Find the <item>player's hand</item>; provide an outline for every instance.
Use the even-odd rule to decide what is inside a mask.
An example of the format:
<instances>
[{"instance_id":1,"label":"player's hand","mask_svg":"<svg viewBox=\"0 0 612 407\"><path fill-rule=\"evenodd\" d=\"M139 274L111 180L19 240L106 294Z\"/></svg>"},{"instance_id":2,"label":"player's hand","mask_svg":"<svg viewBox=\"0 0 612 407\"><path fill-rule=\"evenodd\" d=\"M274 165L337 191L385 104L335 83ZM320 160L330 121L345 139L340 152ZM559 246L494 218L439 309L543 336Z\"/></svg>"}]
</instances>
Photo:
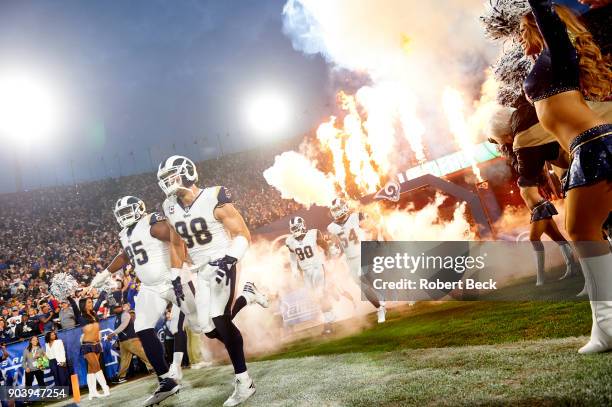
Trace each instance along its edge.
<instances>
[{"instance_id":1,"label":"player's hand","mask_svg":"<svg viewBox=\"0 0 612 407\"><path fill-rule=\"evenodd\" d=\"M181 306L181 301L185 301L185 296L183 290L183 288L180 276L177 276L176 278L171 281L175 295L177 302L177 306Z\"/></svg>"},{"instance_id":2,"label":"player's hand","mask_svg":"<svg viewBox=\"0 0 612 407\"><path fill-rule=\"evenodd\" d=\"M216 267L216 275L215 279L218 284L222 283L223 279L225 279L225 284L229 285L230 278L230 274L233 268L236 264L238 260L231 256L227 255L224 257L216 260L209 263L210 266Z\"/></svg>"}]
</instances>

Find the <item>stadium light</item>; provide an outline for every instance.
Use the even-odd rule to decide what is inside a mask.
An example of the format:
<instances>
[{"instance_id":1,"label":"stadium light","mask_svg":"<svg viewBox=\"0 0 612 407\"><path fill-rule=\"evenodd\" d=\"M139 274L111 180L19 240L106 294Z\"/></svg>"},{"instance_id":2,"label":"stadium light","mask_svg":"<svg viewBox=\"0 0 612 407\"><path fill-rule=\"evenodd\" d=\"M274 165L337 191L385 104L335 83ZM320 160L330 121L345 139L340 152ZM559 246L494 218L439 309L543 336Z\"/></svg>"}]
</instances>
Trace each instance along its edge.
<instances>
[{"instance_id":1,"label":"stadium light","mask_svg":"<svg viewBox=\"0 0 612 407\"><path fill-rule=\"evenodd\" d=\"M39 76L24 71L0 72L0 136L8 142L9 146L22 147L42 140L58 129L61 115L59 101L49 84Z\"/></svg>"},{"instance_id":2,"label":"stadium light","mask_svg":"<svg viewBox=\"0 0 612 407\"><path fill-rule=\"evenodd\" d=\"M291 112L288 99L280 94L272 92L268 92L255 95L249 100L246 106L246 112L249 125L259 134L265 136L274 136L278 135L283 131L287 130L290 118Z\"/></svg>"}]
</instances>

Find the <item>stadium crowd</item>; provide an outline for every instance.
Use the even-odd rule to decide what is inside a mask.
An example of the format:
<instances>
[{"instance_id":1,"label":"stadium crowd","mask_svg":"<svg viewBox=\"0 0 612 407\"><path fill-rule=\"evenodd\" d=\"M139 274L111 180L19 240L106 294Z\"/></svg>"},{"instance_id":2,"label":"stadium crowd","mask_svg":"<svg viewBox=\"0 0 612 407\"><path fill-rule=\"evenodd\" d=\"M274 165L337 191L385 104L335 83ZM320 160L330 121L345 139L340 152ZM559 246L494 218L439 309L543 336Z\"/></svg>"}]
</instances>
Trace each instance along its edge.
<instances>
[{"instance_id":1,"label":"stadium crowd","mask_svg":"<svg viewBox=\"0 0 612 407\"><path fill-rule=\"evenodd\" d=\"M160 210L164 197L157 183L156 174L150 172L116 179L107 179L70 186L59 186L25 192L0 195L0 321L0 342L5 343L22 340L57 329L71 328L77 324L68 301L60 301L48 292L53 274L61 272L69 273L78 280L83 288L88 286L93 276L107 265L120 249L117 238L118 226L112 213L115 200L125 195L134 195L144 200L150 212ZM262 172L271 165L276 154L295 146L295 139L273 146L229 155L197 163L201 186L224 185L231 188L236 205L243 215L250 229L267 224L300 208L295 202L281 199L280 194L265 182ZM130 270L126 270L122 285L114 296L122 302L132 303L138 288L138 282ZM101 306L98 312L101 317L109 316L108 307Z\"/></svg>"}]
</instances>

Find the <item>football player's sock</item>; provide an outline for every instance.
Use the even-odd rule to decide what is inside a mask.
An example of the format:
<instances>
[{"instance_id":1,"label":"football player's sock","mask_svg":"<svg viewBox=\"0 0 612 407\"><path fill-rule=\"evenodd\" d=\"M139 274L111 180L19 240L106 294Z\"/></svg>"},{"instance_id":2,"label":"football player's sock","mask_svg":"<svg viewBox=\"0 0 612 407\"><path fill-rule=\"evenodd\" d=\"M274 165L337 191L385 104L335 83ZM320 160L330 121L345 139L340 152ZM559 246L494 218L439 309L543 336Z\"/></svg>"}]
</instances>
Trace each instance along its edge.
<instances>
[{"instance_id":1,"label":"football player's sock","mask_svg":"<svg viewBox=\"0 0 612 407\"><path fill-rule=\"evenodd\" d=\"M168 373L169 368L164 357L164 350L162 345L153 328L151 328L136 332L140 340L146 355L154 369L158 377L164 378Z\"/></svg>"},{"instance_id":2,"label":"football player's sock","mask_svg":"<svg viewBox=\"0 0 612 407\"><path fill-rule=\"evenodd\" d=\"M247 304L247 302L246 298L242 295L238 297L233 306L231 312L231 319L235 318L239 311L243 309Z\"/></svg>"},{"instance_id":3,"label":"football player's sock","mask_svg":"<svg viewBox=\"0 0 612 407\"><path fill-rule=\"evenodd\" d=\"M224 344L228 353L236 374L242 373L246 371L246 364L243 347L243 339L241 334L237 327L232 323L230 315L223 315L212 318L214 324L220 339Z\"/></svg>"},{"instance_id":4,"label":"football player's sock","mask_svg":"<svg viewBox=\"0 0 612 407\"><path fill-rule=\"evenodd\" d=\"M187 352L187 336L185 330L181 329L174 335L174 348L173 361L179 368L182 364L183 355ZM180 354L180 359L178 355L178 354ZM178 363L177 361L178 358Z\"/></svg>"},{"instance_id":5,"label":"football player's sock","mask_svg":"<svg viewBox=\"0 0 612 407\"><path fill-rule=\"evenodd\" d=\"M370 303L377 309L380 307L380 303L378 295L372 286L370 278L366 276L361 276L361 286L362 292Z\"/></svg>"},{"instance_id":6,"label":"football player's sock","mask_svg":"<svg viewBox=\"0 0 612 407\"><path fill-rule=\"evenodd\" d=\"M173 364L177 366L177 367L181 367L183 358L184 358L184 352L179 352L175 351L173 354Z\"/></svg>"},{"instance_id":7,"label":"football player's sock","mask_svg":"<svg viewBox=\"0 0 612 407\"><path fill-rule=\"evenodd\" d=\"M377 295L376 294L369 286L368 289L364 290L364 293L369 302L377 309L380 307L380 302Z\"/></svg>"}]
</instances>

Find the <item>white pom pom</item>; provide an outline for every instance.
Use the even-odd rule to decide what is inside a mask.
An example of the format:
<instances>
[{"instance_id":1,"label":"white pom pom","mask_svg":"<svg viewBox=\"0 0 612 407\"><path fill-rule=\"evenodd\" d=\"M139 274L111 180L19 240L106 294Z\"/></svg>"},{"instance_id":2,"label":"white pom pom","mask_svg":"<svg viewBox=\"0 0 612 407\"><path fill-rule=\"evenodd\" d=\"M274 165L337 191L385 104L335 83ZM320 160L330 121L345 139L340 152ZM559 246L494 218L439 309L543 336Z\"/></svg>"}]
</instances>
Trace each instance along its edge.
<instances>
[{"instance_id":1,"label":"white pom pom","mask_svg":"<svg viewBox=\"0 0 612 407\"><path fill-rule=\"evenodd\" d=\"M523 82L533 67L533 61L529 58L525 56L521 45L513 41L509 47L507 47L494 64L492 68L495 78L499 86L497 93L497 100L500 105L510 107L515 105L517 101L522 95Z\"/></svg>"},{"instance_id":2,"label":"white pom pom","mask_svg":"<svg viewBox=\"0 0 612 407\"><path fill-rule=\"evenodd\" d=\"M69 296L78 288L79 284L73 276L67 273L58 273L53 276L49 290L49 292L57 298L61 300L65 299Z\"/></svg>"},{"instance_id":3,"label":"white pom pom","mask_svg":"<svg viewBox=\"0 0 612 407\"><path fill-rule=\"evenodd\" d=\"M479 17L484 27L486 35L490 38L496 40L519 35L519 29L520 19L531 11L530 7L527 0L489 0L489 4L485 6L485 12Z\"/></svg>"}]
</instances>

